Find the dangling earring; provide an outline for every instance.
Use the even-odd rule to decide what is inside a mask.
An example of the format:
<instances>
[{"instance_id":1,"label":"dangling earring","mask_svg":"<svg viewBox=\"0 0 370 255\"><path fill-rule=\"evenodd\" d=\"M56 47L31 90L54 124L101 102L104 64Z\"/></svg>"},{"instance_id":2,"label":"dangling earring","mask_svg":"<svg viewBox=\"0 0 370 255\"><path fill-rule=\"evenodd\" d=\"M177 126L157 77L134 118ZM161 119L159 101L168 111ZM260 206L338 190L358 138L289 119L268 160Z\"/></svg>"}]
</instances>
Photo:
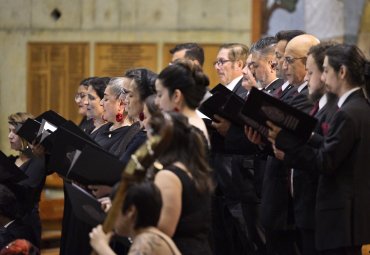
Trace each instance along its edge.
<instances>
[{"instance_id":1,"label":"dangling earring","mask_svg":"<svg viewBox=\"0 0 370 255\"><path fill-rule=\"evenodd\" d=\"M140 112L139 115L139 120L142 121L145 119L145 116L143 112Z\"/></svg>"},{"instance_id":2,"label":"dangling earring","mask_svg":"<svg viewBox=\"0 0 370 255\"><path fill-rule=\"evenodd\" d=\"M116 121L118 122L122 122L123 120L123 114L119 112L116 114Z\"/></svg>"},{"instance_id":3,"label":"dangling earring","mask_svg":"<svg viewBox=\"0 0 370 255\"><path fill-rule=\"evenodd\" d=\"M179 108L175 106L174 109L175 112L179 112Z\"/></svg>"}]
</instances>

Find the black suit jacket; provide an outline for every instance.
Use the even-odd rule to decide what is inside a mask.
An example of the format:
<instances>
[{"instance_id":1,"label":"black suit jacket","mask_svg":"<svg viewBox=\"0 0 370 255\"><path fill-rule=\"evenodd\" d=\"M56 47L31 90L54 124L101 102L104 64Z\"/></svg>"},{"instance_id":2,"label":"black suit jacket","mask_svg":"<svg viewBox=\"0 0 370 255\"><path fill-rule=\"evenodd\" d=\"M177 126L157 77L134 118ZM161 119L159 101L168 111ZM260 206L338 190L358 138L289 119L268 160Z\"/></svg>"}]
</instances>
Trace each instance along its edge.
<instances>
[{"instance_id":1,"label":"black suit jacket","mask_svg":"<svg viewBox=\"0 0 370 255\"><path fill-rule=\"evenodd\" d=\"M284 80L282 79L277 79L271 83L268 87L263 88L263 92L264 91L272 95L284 84Z\"/></svg>"},{"instance_id":2,"label":"black suit jacket","mask_svg":"<svg viewBox=\"0 0 370 255\"><path fill-rule=\"evenodd\" d=\"M316 245L319 250L326 250L365 244L370 242L370 223L369 219L370 211L370 190L368 186L370 175L369 167L370 163L369 149L370 145L370 107L361 90L352 93L346 100L342 106L334 115L329 125L328 134L323 143L318 149L308 146L303 146L288 149L286 154L291 160L300 161L299 155L304 155L306 159L312 161L311 167L306 165L306 170L310 171L317 170L320 174L316 203Z\"/></svg>"},{"instance_id":3,"label":"black suit jacket","mask_svg":"<svg viewBox=\"0 0 370 255\"><path fill-rule=\"evenodd\" d=\"M261 221L266 228L274 230L283 230L289 227L293 224L293 218L289 216L291 211L293 210L291 201L290 186L290 167L282 161L275 158L273 154L267 157L262 188L261 213ZM300 110L308 112L311 108L313 104L309 102L307 95L308 91L307 86L299 92L298 87L289 85L280 96L280 100Z\"/></svg>"},{"instance_id":4,"label":"black suit jacket","mask_svg":"<svg viewBox=\"0 0 370 255\"><path fill-rule=\"evenodd\" d=\"M283 162L290 167L294 168L293 183L293 189L294 195L293 199L294 203L294 210L295 222L298 227L306 229L315 229L315 216L316 196L319 174L317 171L303 171L298 169L305 165L312 165L312 162L301 160L294 165L287 159ZM337 101L336 98L328 98L327 104L314 115L318 120L318 122L314 132L323 137L323 133L322 126L329 122L331 118L336 111L336 105ZM304 143L300 139L286 132L281 132L276 139L276 145L279 149L281 147L279 146L288 147L286 146L295 147ZM318 143L314 145L312 146L320 146L320 143ZM300 155L301 159L306 155Z\"/></svg>"},{"instance_id":5,"label":"black suit jacket","mask_svg":"<svg viewBox=\"0 0 370 255\"><path fill-rule=\"evenodd\" d=\"M220 135L216 130L209 130L211 145L211 163L215 171L216 181L220 188L220 191L229 199L235 201L242 201L255 203L260 202L254 186L253 158L257 150L257 147L247 139L244 133L244 128L231 123L229 130L225 136ZM245 100L249 92L242 87L242 78L234 88L233 92Z\"/></svg>"}]
</instances>

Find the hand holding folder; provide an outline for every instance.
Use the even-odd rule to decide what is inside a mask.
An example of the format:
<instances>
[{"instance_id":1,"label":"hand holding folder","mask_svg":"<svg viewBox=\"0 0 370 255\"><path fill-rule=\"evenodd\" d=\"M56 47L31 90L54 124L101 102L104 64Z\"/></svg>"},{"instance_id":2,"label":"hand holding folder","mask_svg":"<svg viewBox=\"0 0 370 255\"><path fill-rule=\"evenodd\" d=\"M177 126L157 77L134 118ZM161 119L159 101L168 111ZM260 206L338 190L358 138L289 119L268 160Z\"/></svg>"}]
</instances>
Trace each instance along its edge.
<instances>
[{"instance_id":1,"label":"hand holding folder","mask_svg":"<svg viewBox=\"0 0 370 255\"><path fill-rule=\"evenodd\" d=\"M199 107L198 110L212 120L217 122L213 116L218 115L226 119L239 126L243 126L243 122L238 116L238 114L244 104L244 100L223 85L220 84L210 91L212 95L205 100Z\"/></svg>"},{"instance_id":2,"label":"hand holding folder","mask_svg":"<svg viewBox=\"0 0 370 255\"><path fill-rule=\"evenodd\" d=\"M58 127L66 122L66 120L54 111L50 110L43 113L34 119L29 118L21 125L16 128L16 132L19 136L23 138L31 144L36 143L40 143L49 151L51 150L53 142L53 136L50 136Z\"/></svg>"},{"instance_id":3,"label":"hand holding folder","mask_svg":"<svg viewBox=\"0 0 370 255\"><path fill-rule=\"evenodd\" d=\"M300 138L305 141L308 140L317 123L317 119L273 97L266 93L253 87L241 111L239 116L246 124L262 134L263 136L268 137L268 127L266 122L270 121L276 125Z\"/></svg>"}]
</instances>

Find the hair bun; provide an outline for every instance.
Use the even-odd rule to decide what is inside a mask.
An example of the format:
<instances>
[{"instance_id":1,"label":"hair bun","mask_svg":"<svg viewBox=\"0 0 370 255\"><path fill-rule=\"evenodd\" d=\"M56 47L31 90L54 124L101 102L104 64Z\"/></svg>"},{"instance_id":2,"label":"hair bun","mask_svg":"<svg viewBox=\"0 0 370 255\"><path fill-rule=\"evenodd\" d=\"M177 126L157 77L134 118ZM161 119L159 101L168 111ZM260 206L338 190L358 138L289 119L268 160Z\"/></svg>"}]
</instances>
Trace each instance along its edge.
<instances>
[{"instance_id":1,"label":"hair bun","mask_svg":"<svg viewBox=\"0 0 370 255\"><path fill-rule=\"evenodd\" d=\"M198 69L193 72L193 76L197 85L199 85L203 87L207 87L210 83L208 76L204 73L202 69L198 66L199 69Z\"/></svg>"}]
</instances>

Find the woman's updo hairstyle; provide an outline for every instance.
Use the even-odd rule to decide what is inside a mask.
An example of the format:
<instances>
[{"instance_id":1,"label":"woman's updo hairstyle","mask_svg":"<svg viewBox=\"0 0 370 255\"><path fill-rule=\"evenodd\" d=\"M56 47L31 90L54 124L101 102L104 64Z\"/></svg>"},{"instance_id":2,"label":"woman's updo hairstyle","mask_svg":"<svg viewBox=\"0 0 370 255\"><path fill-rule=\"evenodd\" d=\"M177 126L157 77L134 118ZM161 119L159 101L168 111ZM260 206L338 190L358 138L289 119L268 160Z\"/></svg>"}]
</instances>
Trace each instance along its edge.
<instances>
[{"instance_id":1,"label":"woman's updo hairstyle","mask_svg":"<svg viewBox=\"0 0 370 255\"><path fill-rule=\"evenodd\" d=\"M90 86L94 89L96 93L99 97L101 100L104 96L104 92L111 79L110 77L96 77L89 82L89 86Z\"/></svg>"},{"instance_id":2,"label":"woman's updo hairstyle","mask_svg":"<svg viewBox=\"0 0 370 255\"><path fill-rule=\"evenodd\" d=\"M184 97L185 103L189 108L194 109L198 107L206 92L207 87L209 84L209 80L207 76L202 71L201 67L188 60L180 59L175 61L172 65L167 66L166 68L162 70L158 77L164 87L168 89L170 97L171 97L176 89L180 90Z\"/></svg>"},{"instance_id":3,"label":"woman's updo hairstyle","mask_svg":"<svg viewBox=\"0 0 370 255\"><path fill-rule=\"evenodd\" d=\"M125 72L124 77L126 77L132 79L135 84L140 96L140 100L143 101L149 96L153 94L155 94L155 82L157 78L157 74L145 68L138 68L136 69L132 69Z\"/></svg>"}]
</instances>

